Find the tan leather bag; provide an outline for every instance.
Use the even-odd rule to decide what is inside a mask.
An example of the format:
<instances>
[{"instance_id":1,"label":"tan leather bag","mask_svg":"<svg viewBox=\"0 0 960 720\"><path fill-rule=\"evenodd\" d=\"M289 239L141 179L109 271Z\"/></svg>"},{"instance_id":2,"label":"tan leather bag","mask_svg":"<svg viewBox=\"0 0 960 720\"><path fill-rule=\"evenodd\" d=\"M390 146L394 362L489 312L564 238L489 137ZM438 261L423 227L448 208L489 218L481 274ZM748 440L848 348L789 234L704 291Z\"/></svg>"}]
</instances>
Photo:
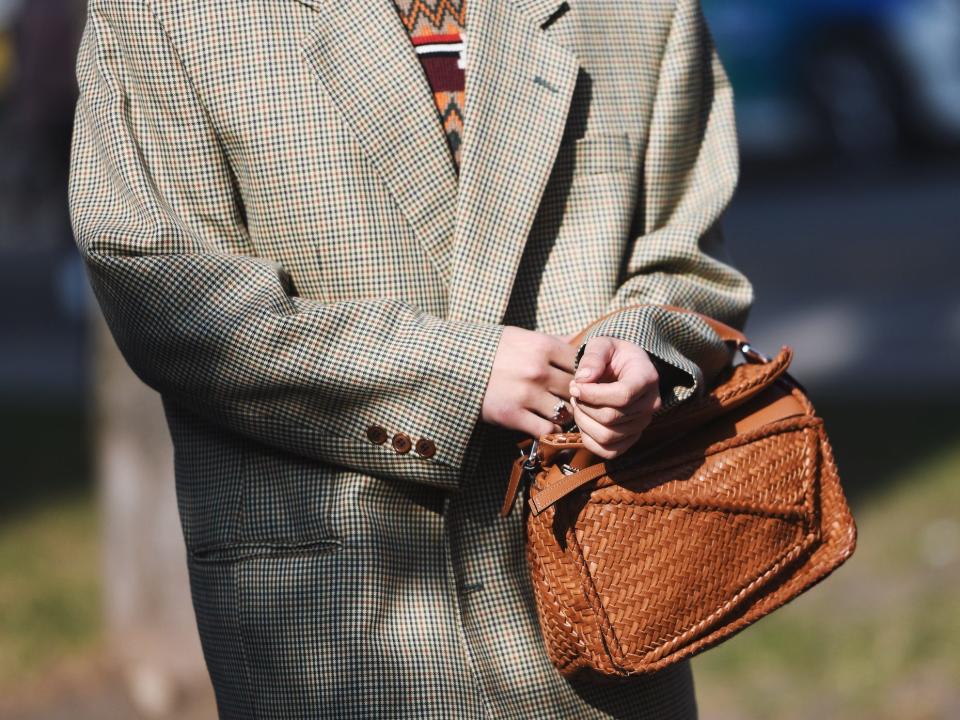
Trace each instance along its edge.
<instances>
[{"instance_id":1,"label":"tan leather bag","mask_svg":"<svg viewBox=\"0 0 960 720\"><path fill-rule=\"evenodd\" d=\"M524 477L528 561L541 628L552 663L567 677L582 670L601 679L651 672L716 645L822 580L854 552L857 531L840 485L832 451L824 427L802 387L787 372L793 351L785 345L772 360L753 350L742 333L714 319L700 315L723 339L739 347L746 362L729 366L709 391L654 419L635 446L607 463L584 448L578 432L552 434L520 442L521 456L515 461L501 515L508 515ZM589 327L570 342L578 346ZM690 312L673 306L660 306L678 312Z\"/></svg>"}]
</instances>

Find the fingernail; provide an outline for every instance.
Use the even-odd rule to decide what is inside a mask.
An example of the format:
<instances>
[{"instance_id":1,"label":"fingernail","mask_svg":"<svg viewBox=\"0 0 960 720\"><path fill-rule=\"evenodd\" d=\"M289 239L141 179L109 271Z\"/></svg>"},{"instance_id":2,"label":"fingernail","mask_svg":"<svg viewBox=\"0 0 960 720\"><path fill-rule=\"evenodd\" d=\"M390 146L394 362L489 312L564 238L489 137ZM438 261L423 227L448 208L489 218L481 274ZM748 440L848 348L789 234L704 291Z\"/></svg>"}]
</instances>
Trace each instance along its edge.
<instances>
[{"instance_id":1,"label":"fingernail","mask_svg":"<svg viewBox=\"0 0 960 720\"><path fill-rule=\"evenodd\" d=\"M576 373L575 376L576 379L582 379L588 377L590 374L590 368L579 368Z\"/></svg>"},{"instance_id":2,"label":"fingernail","mask_svg":"<svg viewBox=\"0 0 960 720\"><path fill-rule=\"evenodd\" d=\"M570 388L570 392L571 396L575 398L580 396L580 390L579 386L573 383Z\"/></svg>"}]
</instances>

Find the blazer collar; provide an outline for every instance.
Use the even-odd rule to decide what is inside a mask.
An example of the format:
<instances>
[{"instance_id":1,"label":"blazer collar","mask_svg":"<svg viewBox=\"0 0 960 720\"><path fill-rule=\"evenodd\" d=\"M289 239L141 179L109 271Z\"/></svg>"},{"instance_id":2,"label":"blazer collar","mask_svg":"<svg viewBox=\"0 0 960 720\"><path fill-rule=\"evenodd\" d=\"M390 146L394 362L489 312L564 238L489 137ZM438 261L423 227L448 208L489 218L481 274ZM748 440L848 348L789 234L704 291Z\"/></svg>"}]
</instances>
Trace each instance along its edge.
<instances>
[{"instance_id":1,"label":"blazer collar","mask_svg":"<svg viewBox=\"0 0 960 720\"><path fill-rule=\"evenodd\" d=\"M500 322L505 311L516 271L559 146L579 70L578 58L557 37L566 17L561 0L467 0L465 29L467 58L463 140L459 186L428 82L391 0L336 1L332 0L297 0L317 10L317 18L301 41L304 58L325 86L405 214L448 286L448 318L481 322Z\"/></svg>"}]
</instances>

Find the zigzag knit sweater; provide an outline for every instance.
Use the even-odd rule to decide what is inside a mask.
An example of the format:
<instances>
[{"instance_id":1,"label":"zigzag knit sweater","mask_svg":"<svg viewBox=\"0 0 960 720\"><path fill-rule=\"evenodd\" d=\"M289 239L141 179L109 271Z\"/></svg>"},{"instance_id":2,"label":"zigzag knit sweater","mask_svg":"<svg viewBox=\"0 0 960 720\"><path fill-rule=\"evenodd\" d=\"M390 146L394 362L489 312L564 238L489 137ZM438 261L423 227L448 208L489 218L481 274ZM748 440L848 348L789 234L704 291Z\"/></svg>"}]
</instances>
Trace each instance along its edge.
<instances>
[{"instance_id":1,"label":"zigzag knit sweater","mask_svg":"<svg viewBox=\"0 0 960 720\"><path fill-rule=\"evenodd\" d=\"M400 18L409 35L433 93L434 100L453 160L455 170L459 175L463 122L463 111L465 98L463 52L465 36L465 0L394 0Z\"/></svg>"}]
</instances>

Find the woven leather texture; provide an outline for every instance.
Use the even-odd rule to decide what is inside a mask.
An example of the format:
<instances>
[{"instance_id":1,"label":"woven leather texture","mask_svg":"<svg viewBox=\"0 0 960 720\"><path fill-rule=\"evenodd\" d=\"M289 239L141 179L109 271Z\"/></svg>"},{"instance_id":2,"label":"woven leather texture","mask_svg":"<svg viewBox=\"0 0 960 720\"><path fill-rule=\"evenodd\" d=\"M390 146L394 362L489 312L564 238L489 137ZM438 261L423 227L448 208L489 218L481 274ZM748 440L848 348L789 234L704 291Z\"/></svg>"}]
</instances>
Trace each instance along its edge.
<instances>
[{"instance_id":1,"label":"woven leather texture","mask_svg":"<svg viewBox=\"0 0 960 720\"><path fill-rule=\"evenodd\" d=\"M642 440L621 457L606 463L598 477L526 517L528 560L540 623L551 662L567 677L581 672L606 678L651 673L718 644L822 580L854 552L857 531L841 487L832 449L822 421L800 385L786 373L793 352L786 346L769 362L746 363L730 367L710 392L659 422L656 418ZM560 470L578 446L578 433L544 437L546 462L528 491L531 498L568 476ZM774 402L786 396L794 398L794 414L765 423ZM580 464L571 470L595 474L598 465Z\"/></svg>"}]
</instances>

